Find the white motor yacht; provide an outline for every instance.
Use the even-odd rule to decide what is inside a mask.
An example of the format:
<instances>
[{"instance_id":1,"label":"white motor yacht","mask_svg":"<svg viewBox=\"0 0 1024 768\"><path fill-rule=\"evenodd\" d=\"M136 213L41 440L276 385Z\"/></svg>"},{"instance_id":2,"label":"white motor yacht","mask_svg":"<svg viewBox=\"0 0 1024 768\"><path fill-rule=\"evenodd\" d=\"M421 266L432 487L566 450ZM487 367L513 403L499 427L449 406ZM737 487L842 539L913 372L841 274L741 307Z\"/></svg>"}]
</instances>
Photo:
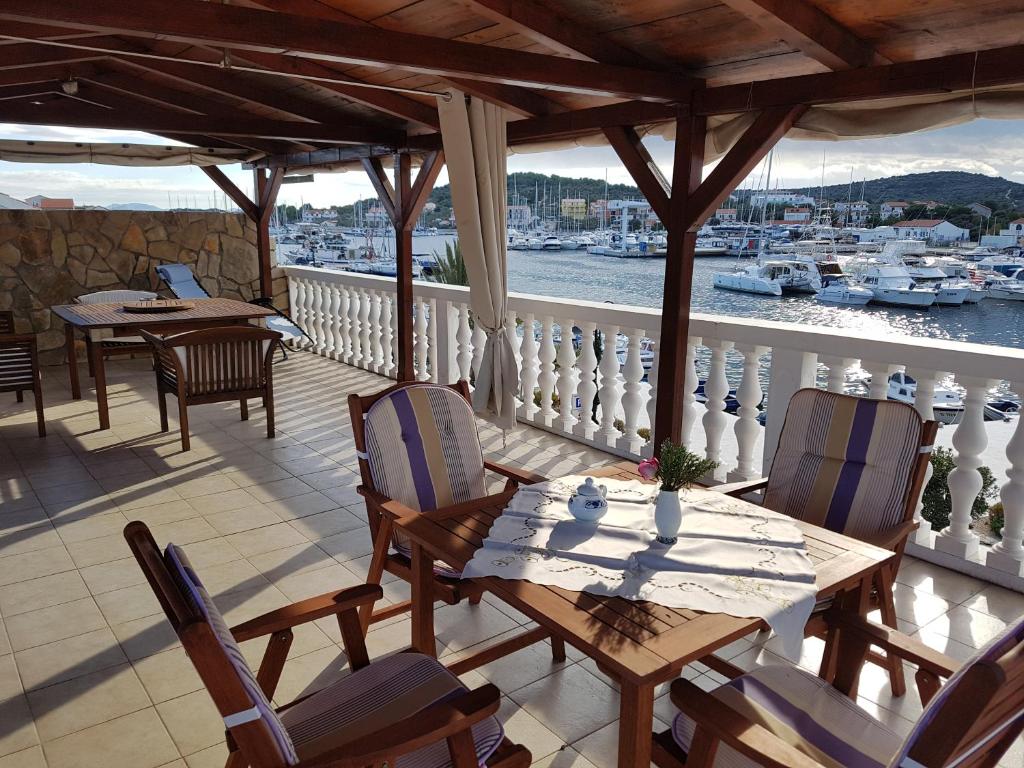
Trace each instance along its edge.
<instances>
[{"instance_id":1,"label":"white motor yacht","mask_svg":"<svg viewBox=\"0 0 1024 768\"><path fill-rule=\"evenodd\" d=\"M859 306L865 305L873 299L873 292L868 288L857 284L846 274L828 274L822 276L823 282L822 287L815 296L816 300L824 303Z\"/></svg>"},{"instance_id":2,"label":"white motor yacht","mask_svg":"<svg viewBox=\"0 0 1024 768\"><path fill-rule=\"evenodd\" d=\"M527 239L527 249L532 250L542 250L544 241L540 237L532 236Z\"/></svg>"},{"instance_id":3,"label":"white motor yacht","mask_svg":"<svg viewBox=\"0 0 1024 768\"><path fill-rule=\"evenodd\" d=\"M730 272L717 272L713 274L713 285L717 288L761 295L780 296L784 293L796 292L815 293L821 288L821 279L813 265L798 260L768 260L756 265L752 265Z\"/></svg>"},{"instance_id":4,"label":"white motor yacht","mask_svg":"<svg viewBox=\"0 0 1024 768\"><path fill-rule=\"evenodd\" d=\"M549 235L543 239L541 246L542 250L562 250L562 242L557 236Z\"/></svg>"},{"instance_id":5,"label":"white motor yacht","mask_svg":"<svg viewBox=\"0 0 1024 768\"><path fill-rule=\"evenodd\" d=\"M950 279L944 271L936 266L922 262L912 266L907 266L907 273L917 286L934 290L936 294L935 304L942 306L962 306L971 294L970 283L966 284Z\"/></svg>"},{"instance_id":6,"label":"white motor yacht","mask_svg":"<svg viewBox=\"0 0 1024 768\"><path fill-rule=\"evenodd\" d=\"M709 257L726 256L728 251L728 243L724 238L714 237L698 237L696 241L695 252L695 257Z\"/></svg>"},{"instance_id":7,"label":"white motor yacht","mask_svg":"<svg viewBox=\"0 0 1024 768\"><path fill-rule=\"evenodd\" d=\"M986 279L985 284L990 298L1007 301L1024 301L1024 269L1020 269L1009 276L998 274L989 275Z\"/></svg>"},{"instance_id":8,"label":"white motor yacht","mask_svg":"<svg viewBox=\"0 0 1024 768\"><path fill-rule=\"evenodd\" d=\"M873 303L900 307L917 308L921 309L930 307L935 303L936 295L935 290L917 287L912 278L908 275L905 267L884 263L877 263L862 266L858 275L859 283L873 292Z\"/></svg>"}]
</instances>

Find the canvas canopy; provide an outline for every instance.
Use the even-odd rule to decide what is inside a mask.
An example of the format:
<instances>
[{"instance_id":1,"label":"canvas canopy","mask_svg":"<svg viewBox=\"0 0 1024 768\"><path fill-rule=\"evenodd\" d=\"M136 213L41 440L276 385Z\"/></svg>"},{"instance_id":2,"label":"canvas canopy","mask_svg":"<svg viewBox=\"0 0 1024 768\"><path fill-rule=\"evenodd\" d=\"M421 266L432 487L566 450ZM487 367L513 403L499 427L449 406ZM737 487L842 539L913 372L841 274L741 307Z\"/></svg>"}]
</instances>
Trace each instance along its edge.
<instances>
[{"instance_id":1,"label":"canvas canopy","mask_svg":"<svg viewBox=\"0 0 1024 768\"><path fill-rule=\"evenodd\" d=\"M90 143L10 140L0 140L0 161L30 163L90 163L121 166L145 167L204 166L239 163L258 157L259 153L244 149L200 148L195 147L114 143Z\"/></svg>"}]
</instances>

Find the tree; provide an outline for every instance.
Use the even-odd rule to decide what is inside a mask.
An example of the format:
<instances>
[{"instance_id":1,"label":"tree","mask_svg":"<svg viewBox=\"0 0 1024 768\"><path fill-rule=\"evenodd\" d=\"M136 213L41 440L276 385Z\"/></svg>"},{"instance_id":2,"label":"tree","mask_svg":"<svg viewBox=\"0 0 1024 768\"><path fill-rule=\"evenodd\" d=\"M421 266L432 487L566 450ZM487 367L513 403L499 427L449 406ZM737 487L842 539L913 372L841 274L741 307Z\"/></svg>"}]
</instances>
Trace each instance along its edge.
<instances>
[{"instance_id":1,"label":"tree","mask_svg":"<svg viewBox=\"0 0 1024 768\"><path fill-rule=\"evenodd\" d=\"M939 447L934 450L931 460L933 475L925 489L922 498L923 504L922 517L930 523L933 530L941 530L949 525L952 507L948 484L948 476L955 466L953 452L949 449ZM979 470L983 480L982 490L974 501L971 510L971 519L978 519L987 513L990 500L995 496L997 490L995 477L987 466L981 466Z\"/></svg>"},{"instance_id":2,"label":"tree","mask_svg":"<svg viewBox=\"0 0 1024 768\"><path fill-rule=\"evenodd\" d=\"M468 286L468 274L459 241L455 239L454 243L445 243L445 253L443 257L435 252L435 256L437 260L437 267L433 274L434 281L451 285L457 285Z\"/></svg>"}]
</instances>

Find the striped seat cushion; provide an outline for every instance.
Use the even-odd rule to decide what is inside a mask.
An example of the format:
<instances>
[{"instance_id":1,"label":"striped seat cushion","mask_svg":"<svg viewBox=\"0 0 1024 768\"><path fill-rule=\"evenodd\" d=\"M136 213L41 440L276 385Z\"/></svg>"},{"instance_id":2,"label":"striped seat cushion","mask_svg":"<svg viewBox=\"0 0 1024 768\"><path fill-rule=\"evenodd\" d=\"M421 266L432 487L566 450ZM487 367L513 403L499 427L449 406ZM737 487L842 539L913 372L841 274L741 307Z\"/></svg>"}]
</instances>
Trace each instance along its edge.
<instances>
[{"instance_id":1,"label":"striped seat cushion","mask_svg":"<svg viewBox=\"0 0 1024 768\"><path fill-rule=\"evenodd\" d=\"M434 510L487 495L482 451L472 408L459 393L447 387L433 384L420 384L399 389L375 402L366 412L364 425L367 460L375 490L417 511ZM409 547L406 537L396 533L394 543L398 551L408 555ZM459 575L452 571L443 575Z\"/></svg>"},{"instance_id":2,"label":"striped seat cushion","mask_svg":"<svg viewBox=\"0 0 1024 768\"><path fill-rule=\"evenodd\" d=\"M283 711L280 716L294 743L299 757L305 760L415 715L431 705L452 698L466 690L457 678L435 659L416 653L400 653L374 662ZM451 764L447 743L443 740L398 758L396 768L443 768ZM500 744L504 736L502 726L496 718L488 717L472 729L478 763L482 765Z\"/></svg>"},{"instance_id":3,"label":"striped seat cushion","mask_svg":"<svg viewBox=\"0 0 1024 768\"><path fill-rule=\"evenodd\" d=\"M207 591L196 575L183 551L174 544L169 544L165 551L165 561L169 570L182 592L191 603L193 608L208 622L239 679L264 725L268 728L279 751L279 760L286 765L295 765L299 761L292 741L285 727L256 680L229 628Z\"/></svg>"},{"instance_id":4,"label":"striped seat cushion","mask_svg":"<svg viewBox=\"0 0 1024 768\"><path fill-rule=\"evenodd\" d=\"M828 768L885 768L900 747L901 738L872 717L855 703L820 678L795 667L770 666L757 669L718 688L711 694L748 718ZM755 768L758 764L725 744L719 744L714 763L715 768ZM694 722L680 712L673 724L672 735L683 751L688 751L694 735Z\"/></svg>"},{"instance_id":5,"label":"striped seat cushion","mask_svg":"<svg viewBox=\"0 0 1024 768\"><path fill-rule=\"evenodd\" d=\"M804 521L855 537L863 537L886 530L900 523L904 517L910 481L919 454L923 425L922 419L911 406L901 403L853 397L814 389L805 389L797 392L791 400L777 451L771 467L764 503L766 507Z\"/></svg>"}]
</instances>

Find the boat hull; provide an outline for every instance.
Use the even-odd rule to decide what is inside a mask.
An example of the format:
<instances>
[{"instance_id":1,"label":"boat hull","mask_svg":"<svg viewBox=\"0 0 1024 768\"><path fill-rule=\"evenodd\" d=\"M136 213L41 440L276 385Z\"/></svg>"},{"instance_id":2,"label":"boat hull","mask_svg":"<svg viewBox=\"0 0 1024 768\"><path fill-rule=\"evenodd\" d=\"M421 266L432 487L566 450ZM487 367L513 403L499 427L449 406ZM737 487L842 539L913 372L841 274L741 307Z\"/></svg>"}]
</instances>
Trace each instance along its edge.
<instances>
[{"instance_id":1,"label":"boat hull","mask_svg":"<svg viewBox=\"0 0 1024 768\"><path fill-rule=\"evenodd\" d=\"M872 303L890 306L922 309L932 306L935 302L935 293L928 291L921 291L909 289L871 288L873 295Z\"/></svg>"},{"instance_id":2,"label":"boat hull","mask_svg":"<svg viewBox=\"0 0 1024 768\"><path fill-rule=\"evenodd\" d=\"M713 280L714 287L725 290L770 296L781 296L783 292L781 286L776 282L741 274L715 273Z\"/></svg>"}]
</instances>

